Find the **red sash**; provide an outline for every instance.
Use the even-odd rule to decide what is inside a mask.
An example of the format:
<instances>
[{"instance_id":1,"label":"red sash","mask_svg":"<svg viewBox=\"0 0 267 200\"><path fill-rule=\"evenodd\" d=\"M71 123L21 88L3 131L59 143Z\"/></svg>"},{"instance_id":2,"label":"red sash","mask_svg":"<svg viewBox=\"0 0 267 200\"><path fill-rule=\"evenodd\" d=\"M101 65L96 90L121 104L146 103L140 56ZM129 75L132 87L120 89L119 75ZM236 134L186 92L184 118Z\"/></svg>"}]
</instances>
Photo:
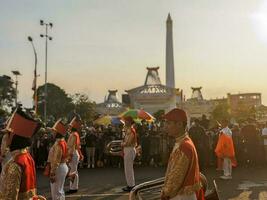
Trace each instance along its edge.
<instances>
[{"instance_id":1,"label":"red sash","mask_svg":"<svg viewBox=\"0 0 267 200\"><path fill-rule=\"evenodd\" d=\"M137 139L137 134L135 129L132 125L131 130L132 134L134 135L135 141L137 144L138 146L139 144L139 143Z\"/></svg>"},{"instance_id":2,"label":"red sash","mask_svg":"<svg viewBox=\"0 0 267 200\"><path fill-rule=\"evenodd\" d=\"M36 189L36 178L35 165L34 161L29 153L27 152L28 153L23 153L16 156L14 160L20 166L22 170L22 175L21 180L19 193L21 193L28 192L28 191Z\"/></svg>"},{"instance_id":3,"label":"red sash","mask_svg":"<svg viewBox=\"0 0 267 200\"><path fill-rule=\"evenodd\" d=\"M67 157L67 144L65 140L61 140L60 139L59 144L62 150L63 156L62 154L62 159L66 159Z\"/></svg>"},{"instance_id":4,"label":"red sash","mask_svg":"<svg viewBox=\"0 0 267 200\"><path fill-rule=\"evenodd\" d=\"M77 133L79 132L74 132L73 134L75 135L76 139L76 145L78 152L80 156L80 160L83 156L83 155L81 151L80 138L79 134Z\"/></svg>"}]
</instances>

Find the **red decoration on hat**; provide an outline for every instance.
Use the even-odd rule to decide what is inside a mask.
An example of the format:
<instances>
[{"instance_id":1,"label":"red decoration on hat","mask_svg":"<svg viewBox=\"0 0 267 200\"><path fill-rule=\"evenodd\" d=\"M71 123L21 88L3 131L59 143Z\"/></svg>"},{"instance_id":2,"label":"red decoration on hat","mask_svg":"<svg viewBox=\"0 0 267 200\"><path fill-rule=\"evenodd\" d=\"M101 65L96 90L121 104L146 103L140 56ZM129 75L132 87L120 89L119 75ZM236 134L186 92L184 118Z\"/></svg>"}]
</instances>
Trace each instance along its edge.
<instances>
[{"instance_id":1,"label":"red decoration on hat","mask_svg":"<svg viewBox=\"0 0 267 200\"><path fill-rule=\"evenodd\" d=\"M65 135L67 131L67 129L65 125L64 124L60 118L54 125L52 128L52 130L54 130L56 132L62 134L60 135Z\"/></svg>"},{"instance_id":2,"label":"red decoration on hat","mask_svg":"<svg viewBox=\"0 0 267 200\"><path fill-rule=\"evenodd\" d=\"M173 109L167 113L164 117L166 120L171 121L187 122L187 117L185 111L181 109L175 108Z\"/></svg>"},{"instance_id":3,"label":"red decoration on hat","mask_svg":"<svg viewBox=\"0 0 267 200\"><path fill-rule=\"evenodd\" d=\"M81 128L81 120L77 117L75 116L70 123L71 128L73 128L77 129L77 130Z\"/></svg>"},{"instance_id":4,"label":"red decoration on hat","mask_svg":"<svg viewBox=\"0 0 267 200\"><path fill-rule=\"evenodd\" d=\"M20 113L23 111L17 112L19 111L15 110L8 122L6 129L6 130L11 132L16 135L23 137L31 138L33 134L37 131L39 127L39 123L33 119L27 118Z\"/></svg>"}]
</instances>

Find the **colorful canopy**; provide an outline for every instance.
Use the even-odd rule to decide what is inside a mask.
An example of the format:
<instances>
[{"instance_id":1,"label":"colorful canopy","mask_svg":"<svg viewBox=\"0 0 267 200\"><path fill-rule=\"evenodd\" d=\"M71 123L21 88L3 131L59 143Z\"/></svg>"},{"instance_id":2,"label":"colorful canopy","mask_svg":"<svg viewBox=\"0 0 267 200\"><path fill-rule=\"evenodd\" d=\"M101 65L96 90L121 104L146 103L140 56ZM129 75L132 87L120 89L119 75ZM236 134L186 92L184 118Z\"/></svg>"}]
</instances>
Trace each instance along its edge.
<instances>
[{"instance_id":1,"label":"colorful canopy","mask_svg":"<svg viewBox=\"0 0 267 200\"><path fill-rule=\"evenodd\" d=\"M122 117L130 116L135 120L142 120L153 121L154 119L154 117L150 114L142 109L130 109L120 114L119 117L124 118Z\"/></svg>"},{"instance_id":2,"label":"colorful canopy","mask_svg":"<svg viewBox=\"0 0 267 200\"><path fill-rule=\"evenodd\" d=\"M103 116L99 118L94 121L94 124L102 125L106 126L111 124L116 125L122 124L122 123L119 117L107 115L106 115L104 116Z\"/></svg>"}]
</instances>

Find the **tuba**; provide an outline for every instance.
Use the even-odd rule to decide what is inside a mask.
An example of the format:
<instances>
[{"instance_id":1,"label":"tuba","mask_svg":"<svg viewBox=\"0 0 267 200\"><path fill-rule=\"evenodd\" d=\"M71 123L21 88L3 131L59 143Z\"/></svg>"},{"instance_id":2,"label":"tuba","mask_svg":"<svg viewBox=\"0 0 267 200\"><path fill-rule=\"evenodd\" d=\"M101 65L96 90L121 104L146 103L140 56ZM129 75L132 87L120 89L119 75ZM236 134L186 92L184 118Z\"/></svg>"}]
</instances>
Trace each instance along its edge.
<instances>
[{"instance_id":1,"label":"tuba","mask_svg":"<svg viewBox=\"0 0 267 200\"><path fill-rule=\"evenodd\" d=\"M209 193L205 195L205 200L220 200L218 192L217 184L216 183L214 179L213 181L213 187L214 187L212 191Z\"/></svg>"},{"instance_id":2,"label":"tuba","mask_svg":"<svg viewBox=\"0 0 267 200\"><path fill-rule=\"evenodd\" d=\"M108 155L115 156L122 156L122 140L114 140L110 142L106 145L105 153Z\"/></svg>"},{"instance_id":3,"label":"tuba","mask_svg":"<svg viewBox=\"0 0 267 200\"><path fill-rule=\"evenodd\" d=\"M138 185L133 188L129 195L129 200L133 200L152 199L159 199L159 197L162 187L164 183L164 177L162 177L154 180L142 183ZM208 183L208 182L205 176L201 173L200 175L200 179L203 189L205 193L205 200L220 200L217 189L217 186L215 180L213 182L214 189L211 192L207 193Z\"/></svg>"}]
</instances>

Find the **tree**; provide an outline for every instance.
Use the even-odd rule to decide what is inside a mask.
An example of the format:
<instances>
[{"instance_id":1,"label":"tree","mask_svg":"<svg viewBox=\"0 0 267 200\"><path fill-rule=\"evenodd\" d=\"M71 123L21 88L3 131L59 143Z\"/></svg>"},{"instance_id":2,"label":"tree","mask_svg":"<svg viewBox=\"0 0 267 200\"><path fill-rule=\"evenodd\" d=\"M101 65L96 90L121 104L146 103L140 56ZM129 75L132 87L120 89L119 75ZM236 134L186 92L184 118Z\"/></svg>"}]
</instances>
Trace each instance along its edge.
<instances>
[{"instance_id":1,"label":"tree","mask_svg":"<svg viewBox=\"0 0 267 200\"><path fill-rule=\"evenodd\" d=\"M16 92L15 88L13 86L13 82L9 76L3 75L4 76L0 76L0 108L7 107L12 107L14 100L15 100Z\"/></svg>"},{"instance_id":2,"label":"tree","mask_svg":"<svg viewBox=\"0 0 267 200\"><path fill-rule=\"evenodd\" d=\"M74 104L73 106L72 100L64 90L58 86L52 83L47 83L47 114L48 118L53 117L55 120L61 117L67 117L70 112L74 109ZM37 113L43 117L44 111L44 98L45 84L43 85L38 87L37 91L38 101L38 108Z\"/></svg>"},{"instance_id":3,"label":"tree","mask_svg":"<svg viewBox=\"0 0 267 200\"><path fill-rule=\"evenodd\" d=\"M96 105L95 102L90 101L88 96L84 94L77 93L72 96L73 102L75 108L75 112L80 115L80 116L84 121L88 122L93 120L96 114L95 109Z\"/></svg>"},{"instance_id":4,"label":"tree","mask_svg":"<svg viewBox=\"0 0 267 200\"><path fill-rule=\"evenodd\" d=\"M254 106L250 106L245 104L246 103L241 102L240 101L234 111L233 115L238 122L243 122L247 120L248 119L254 119L255 121L256 117L256 110Z\"/></svg>"},{"instance_id":5,"label":"tree","mask_svg":"<svg viewBox=\"0 0 267 200\"><path fill-rule=\"evenodd\" d=\"M222 104L218 104L214 109L212 112L211 117L212 115L212 120L219 121L224 120L222 119L227 119L229 120L231 116L230 117L229 106L227 103L220 103Z\"/></svg>"}]
</instances>

